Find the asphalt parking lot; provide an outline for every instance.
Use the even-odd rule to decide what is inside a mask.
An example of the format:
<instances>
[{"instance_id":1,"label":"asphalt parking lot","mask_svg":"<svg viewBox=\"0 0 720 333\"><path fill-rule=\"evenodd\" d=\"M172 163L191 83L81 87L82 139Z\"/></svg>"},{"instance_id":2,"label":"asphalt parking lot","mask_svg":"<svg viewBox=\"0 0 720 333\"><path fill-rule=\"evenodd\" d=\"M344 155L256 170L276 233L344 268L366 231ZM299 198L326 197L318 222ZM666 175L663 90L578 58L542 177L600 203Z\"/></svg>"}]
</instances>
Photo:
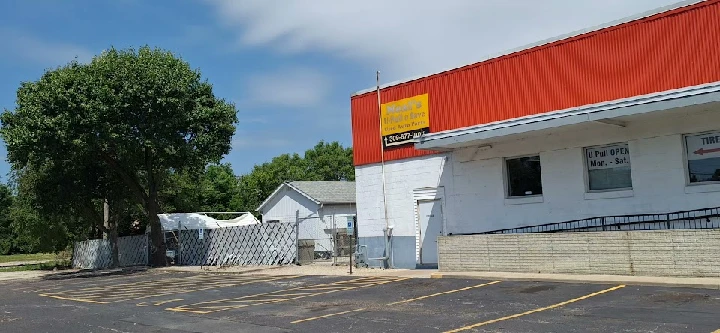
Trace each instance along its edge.
<instances>
[{"instance_id":1,"label":"asphalt parking lot","mask_svg":"<svg viewBox=\"0 0 720 333\"><path fill-rule=\"evenodd\" d=\"M657 332L716 332L720 327L720 291L713 290L613 285L440 279L413 279L394 277L253 276L247 275L185 273L149 271L130 275L0 283L0 332L324 332Z\"/></svg>"}]
</instances>

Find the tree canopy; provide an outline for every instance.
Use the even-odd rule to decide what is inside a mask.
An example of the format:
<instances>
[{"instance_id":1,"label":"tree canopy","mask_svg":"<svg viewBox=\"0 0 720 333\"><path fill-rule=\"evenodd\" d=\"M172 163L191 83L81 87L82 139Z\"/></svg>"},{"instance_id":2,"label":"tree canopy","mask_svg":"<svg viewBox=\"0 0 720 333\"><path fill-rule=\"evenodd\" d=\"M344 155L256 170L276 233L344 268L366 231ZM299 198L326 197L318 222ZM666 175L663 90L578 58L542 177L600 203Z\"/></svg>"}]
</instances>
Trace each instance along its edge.
<instances>
[{"instance_id":1,"label":"tree canopy","mask_svg":"<svg viewBox=\"0 0 720 333\"><path fill-rule=\"evenodd\" d=\"M7 145L8 159L14 171L39 170L50 177L39 177L40 182L48 181L72 198L77 194L82 196L67 204L75 208L91 208L87 200L121 200L126 197L143 207L152 229L152 238L155 249L154 262L160 264L165 260L158 218L159 207L158 192L168 174L202 169L209 163L218 162L229 150L237 119L235 106L215 96L209 83L202 80L200 72L191 68L189 64L167 51L145 47L136 50L107 50L87 64L71 63L45 73L38 81L22 83L17 94L17 109L7 110L0 116L2 123L1 135ZM57 185L58 177L68 180Z\"/></svg>"},{"instance_id":2,"label":"tree canopy","mask_svg":"<svg viewBox=\"0 0 720 333\"><path fill-rule=\"evenodd\" d=\"M337 181L344 180L355 181L352 153L352 148L345 148L337 142L326 143L321 141L312 148L306 151L302 157L298 154L282 154L265 163L257 165L246 175L240 176L240 200L246 209L253 211L282 183L286 181Z\"/></svg>"}]
</instances>

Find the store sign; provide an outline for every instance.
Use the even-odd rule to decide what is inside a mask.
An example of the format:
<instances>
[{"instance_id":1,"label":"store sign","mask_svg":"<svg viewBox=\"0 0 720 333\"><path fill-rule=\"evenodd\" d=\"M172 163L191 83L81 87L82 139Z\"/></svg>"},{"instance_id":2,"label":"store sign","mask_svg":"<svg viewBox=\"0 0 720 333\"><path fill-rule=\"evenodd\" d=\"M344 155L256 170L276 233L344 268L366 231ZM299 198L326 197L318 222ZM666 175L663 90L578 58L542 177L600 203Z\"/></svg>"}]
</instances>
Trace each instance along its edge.
<instances>
[{"instance_id":1,"label":"store sign","mask_svg":"<svg viewBox=\"0 0 720 333\"><path fill-rule=\"evenodd\" d=\"M624 167L630 166L630 158L628 146L627 144L616 144L607 146L587 148L586 150L588 170L609 169L609 168Z\"/></svg>"},{"instance_id":2,"label":"store sign","mask_svg":"<svg viewBox=\"0 0 720 333\"><path fill-rule=\"evenodd\" d=\"M428 94L424 94L384 104L381 104L381 113L382 125L381 132L383 149L409 144L424 134L429 132L430 125L429 120Z\"/></svg>"},{"instance_id":3,"label":"store sign","mask_svg":"<svg viewBox=\"0 0 720 333\"><path fill-rule=\"evenodd\" d=\"M720 157L720 132L715 132L697 135L686 136L686 140L687 156L688 160L696 160Z\"/></svg>"},{"instance_id":4,"label":"store sign","mask_svg":"<svg viewBox=\"0 0 720 333\"><path fill-rule=\"evenodd\" d=\"M199 233L198 234L198 238L199 240L203 240L204 238L204 229L198 229Z\"/></svg>"}]
</instances>

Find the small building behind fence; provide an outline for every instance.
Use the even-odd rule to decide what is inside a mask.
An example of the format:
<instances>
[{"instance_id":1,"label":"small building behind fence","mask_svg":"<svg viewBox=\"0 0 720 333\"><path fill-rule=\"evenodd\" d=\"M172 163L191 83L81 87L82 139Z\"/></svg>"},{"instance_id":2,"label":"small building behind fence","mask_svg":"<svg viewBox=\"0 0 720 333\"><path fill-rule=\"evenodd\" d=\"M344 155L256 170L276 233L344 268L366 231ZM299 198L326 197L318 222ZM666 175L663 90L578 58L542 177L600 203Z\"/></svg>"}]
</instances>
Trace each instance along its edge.
<instances>
[{"instance_id":1,"label":"small building behind fence","mask_svg":"<svg viewBox=\"0 0 720 333\"><path fill-rule=\"evenodd\" d=\"M348 220L356 216L355 193L355 182L347 181L295 181L282 183L256 210L262 215L263 224L284 223L298 223L298 238L300 250L303 254L300 259L301 263L322 259L328 260L333 259L336 263L339 258L349 258L352 251L351 245L352 233L348 234Z\"/></svg>"}]
</instances>

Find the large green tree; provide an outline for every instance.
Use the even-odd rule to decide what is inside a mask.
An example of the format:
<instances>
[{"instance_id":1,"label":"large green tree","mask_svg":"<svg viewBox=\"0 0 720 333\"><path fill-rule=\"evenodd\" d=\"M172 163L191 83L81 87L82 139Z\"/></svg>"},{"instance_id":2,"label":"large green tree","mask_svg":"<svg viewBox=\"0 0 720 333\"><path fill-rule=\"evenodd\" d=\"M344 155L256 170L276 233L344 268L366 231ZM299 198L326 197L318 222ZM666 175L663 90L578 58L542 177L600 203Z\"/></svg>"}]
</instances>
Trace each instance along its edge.
<instances>
[{"instance_id":1,"label":"large green tree","mask_svg":"<svg viewBox=\"0 0 720 333\"><path fill-rule=\"evenodd\" d=\"M16 238L12 229L12 219L10 218L10 214L13 203L13 196L10 188L5 184L0 184L0 255L9 254L16 249Z\"/></svg>"},{"instance_id":2,"label":"large green tree","mask_svg":"<svg viewBox=\"0 0 720 333\"><path fill-rule=\"evenodd\" d=\"M306 151L304 157L308 173L306 180L339 181L355 181L353 159L353 152L351 147L344 148L339 142L326 143L321 141L312 148Z\"/></svg>"},{"instance_id":3,"label":"large green tree","mask_svg":"<svg viewBox=\"0 0 720 333\"><path fill-rule=\"evenodd\" d=\"M296 154L282 154L265 163L254 166L251 172L240 177L239 203L244 210L253 211L282 183L286 181L355 181L352 147L345 148L337 142L328 143L321 141L312 148L306 151L303 156Z\"/></svg>"},{"instance_id":4,"label":"large green tree","mask_svg":"<svg viewBox=\"0 0 720 333\"><path fill-rule=\"evenodd\" d=\"M14 170L22 170L29 167L62 166L67 170L66 178L75 183L70 187L84 193L83 198L120 200L126 192L133 202L142 206L151 229L151 237L154 250L153 263L161 266L165 261L161 229L157 215L160 211L159 192L169 174L204 168L209 163L218 162L229 150L237 119L235 106L215 96L211 85L202 79L200 72L191 68L186 62L167 51L145 47L136 50L132 49L121 50L111 49L97 56L88 64L73 63L47 72L36 82L23 82L17 92L17 109L5 111L0 118L2 125L0 133L7 144L8 158ZM97 177L88 177L80 174L82 170L96 170ZM106 185L121 183L122 189ZM83 203L75 203L74 207L83 207Z\"/></svg>"},{"instance_id":5,"label":"large green tree","mask_svg":"<svg viewBox=\"0 0 720 333\"><path fill-rule=\"evenodd\" d=\"M226 212L241 210L239 180L235 175L230 164L211 164L206 167L201 174L185 172L181 173L174 173L169 175L167 185L160 194L163 210L170 212L196 212L200 211L209 212Z\"/></svg>"}]
</instances>

